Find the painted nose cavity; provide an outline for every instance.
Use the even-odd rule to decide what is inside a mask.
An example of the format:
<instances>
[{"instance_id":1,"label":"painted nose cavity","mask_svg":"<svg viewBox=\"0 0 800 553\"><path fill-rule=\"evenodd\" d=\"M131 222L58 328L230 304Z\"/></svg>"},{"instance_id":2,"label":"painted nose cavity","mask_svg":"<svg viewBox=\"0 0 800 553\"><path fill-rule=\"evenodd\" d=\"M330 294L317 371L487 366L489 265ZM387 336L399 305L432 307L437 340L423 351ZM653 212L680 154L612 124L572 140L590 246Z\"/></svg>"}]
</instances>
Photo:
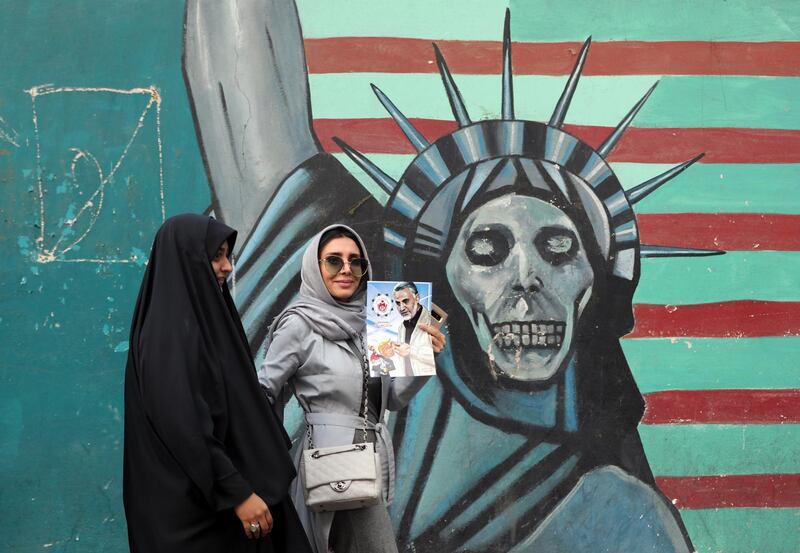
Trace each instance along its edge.
<instances>
[{"instance_id":1,"label":"painted nose cavity","mask_svg":"<svg viewBox=\"0 0 800 553\"><path fill-rule=\"evenodd\" d=\"M538 275L542 260L532 248L527 252L525 248L519 247L518 253L514 258L514 262L518 264L515 271L516 275L516 282L511 286L518 291L527 292L536 292L542 290L543 282Z\"/></svg>"}]
</instances>

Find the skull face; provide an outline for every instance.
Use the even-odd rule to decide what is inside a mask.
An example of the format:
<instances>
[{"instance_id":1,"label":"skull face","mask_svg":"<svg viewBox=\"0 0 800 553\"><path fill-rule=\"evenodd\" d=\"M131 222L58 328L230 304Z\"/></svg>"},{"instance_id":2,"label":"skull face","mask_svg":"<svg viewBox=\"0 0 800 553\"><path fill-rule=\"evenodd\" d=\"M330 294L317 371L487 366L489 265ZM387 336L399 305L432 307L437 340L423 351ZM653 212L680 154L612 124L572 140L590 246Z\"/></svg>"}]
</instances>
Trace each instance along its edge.
<instances>
[{"instance_id":1,"label":"skull face","mask_svg":"<svg viewBox=\"0 0 800 553\"><path fill-rule=\"evenodd\" d=\"M532 197L510 194L487 202L469 215L459 232L446 265L447 276L456 298L469 317L481 348L488 354L492 371L516 380L539 381L551 378L564 364L572 350L578 320L591 296L594 274L575 225L565 213L547 202Z\"/></svg>"}]
</instances>

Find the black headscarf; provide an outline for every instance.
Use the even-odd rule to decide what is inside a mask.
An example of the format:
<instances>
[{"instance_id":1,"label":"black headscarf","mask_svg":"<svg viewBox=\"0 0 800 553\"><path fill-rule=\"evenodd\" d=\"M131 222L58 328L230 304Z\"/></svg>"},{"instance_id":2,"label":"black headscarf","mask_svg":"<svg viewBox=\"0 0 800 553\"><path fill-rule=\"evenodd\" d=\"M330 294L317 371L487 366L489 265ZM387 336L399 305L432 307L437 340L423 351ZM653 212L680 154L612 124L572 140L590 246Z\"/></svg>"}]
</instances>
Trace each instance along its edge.
<instances>
[{"instance_id":1,"label":"black headscarf","mask_svg":"<svg viewBox=\"0 0 800 553\"><path fill-rule=\"evenodd\" d=\"M235 543L245 539L242 527L231 509L255 492L272 508L285 499L295 472L288 451L289 439L259 387L246 336L226 284L219 286L210 262L225 240L232 251L237 232L205 215L185 214L168 219L157 233L134 311L125 379L125 409L124 500L132 550L236 551Z\"/></svg>"}]
</instances>

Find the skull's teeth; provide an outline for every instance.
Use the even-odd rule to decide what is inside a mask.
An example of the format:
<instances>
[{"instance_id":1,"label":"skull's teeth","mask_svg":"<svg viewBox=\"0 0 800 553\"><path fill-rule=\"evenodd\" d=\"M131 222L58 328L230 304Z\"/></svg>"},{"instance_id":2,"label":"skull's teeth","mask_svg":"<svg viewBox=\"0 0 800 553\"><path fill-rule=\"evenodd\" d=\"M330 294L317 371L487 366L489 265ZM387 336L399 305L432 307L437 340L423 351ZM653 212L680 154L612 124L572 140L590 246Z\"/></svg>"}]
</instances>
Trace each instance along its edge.
<instances>
[{"instance_id":1,"label":"skull's teeth","mask_svg":"<svg viewBox=\"0 0 800 553\"><path fill-rule=\"evenodd\" d=\"M510 322L491 325L494 341L498 346L506 348L515 347L552 348L556 349L560 347L563 341L565 324L560 322L544 321L546 322Z\"/></svg>"}]
</instances>

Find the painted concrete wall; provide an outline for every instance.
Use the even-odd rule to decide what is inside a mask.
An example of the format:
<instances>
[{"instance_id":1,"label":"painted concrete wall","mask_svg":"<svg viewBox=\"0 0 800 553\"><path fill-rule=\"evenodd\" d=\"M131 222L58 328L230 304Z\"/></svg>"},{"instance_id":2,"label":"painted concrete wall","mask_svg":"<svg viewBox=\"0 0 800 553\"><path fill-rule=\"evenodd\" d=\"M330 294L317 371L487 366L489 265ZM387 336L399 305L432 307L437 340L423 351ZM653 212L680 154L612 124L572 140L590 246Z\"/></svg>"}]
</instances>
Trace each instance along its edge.
<instances>
[{"instance_id":1,"label":"painted concrete wall","mask_svg":"<svg viewBox=\"0 0 800 553\"><path fill-rule=\"evenodd\" d=\"M224 191L249 190L243 203L257 206L251 220L237 220L245 210L231 209L226 220L258 230L262 207L298 209L274 218L300 236L306 227L294 196L271 196L318 144L347 169L326 161L305 166L319 198L337 197L323 216L344 216L358 200L396 231L411 231L412 222L393 218L392 198L331 140L337 135L399 181L415 152L368 86L376 83L430 142L457 128L430 43L438 43L473 122L501 118L502 16L511 7L515 118L548 123L586 36L594 40L563 128L596 149L656 80L661 80L608 160L626 191L701 153L706 156L634 207L642 243L727 251L718 257L644 258L633 301L636 326L622 341L625 360L648 406L638 432L658 489L678 508L680 519L698 551L794 551L800 527L797 336L800 332L797 307L800 122L797 109L800 12L791 2L627 3L603 6L577 1L568 3L524 2L348 2L300 1L297 6L305 47L313 130L301 106L282 121L298 159L247 152L267 166L246 165L241 180L212 178L225 157L207 138L203 142L215 192L211 194L182 73L183 2L76 2L68 9L49 2L3 2L4 78L0 84L0 162L3 259L0 323L0 546L9 551L126 551L121 497L122 381L130 315L152 236L165 215L225 206ZM465 365L456 358L471 328L450 337L453 358L439 360L453 372L422 392L406 415L396 418L400 483L394 515L401 541L418 548L500 547L519 528L518 545L533 531L518 520L547 514L508 511L502 496L473 490L490 473L536 490L537 464L491 465L479 439L490 440L530 461L539 445L520 421L490 416L453 384ZM269 38L280 67L304 77L289 31L273 30ZM429 419L452 428L484 428L474 440L449 442L419 426ZM288 298L273 293L262 308L247 307L250 333L258 347L260 322ZM461 541L439 541L418 521L437 515L462 535ZM385 270L390 276L415 265L415 257L389 245ZM261 293L257 263L238 282L239 294ZM497 534L482 538L469 522L487 523L496 518L506 521ZM270 93L255 117L294 103ZM465 482L446 480L442 468L464 466ZM232 151L241 153L254 139L235 134ZM564 507L559 524L586 520ZM536 507L536 499L515 497L508 504ZM254 259L271 259L253 238ZM464 307L452 298L441 298L454 314ZM430 276L445 287L454 285L441 271ZM435 440L443 444L437 457L427 453ZM517 479L511 468L532 469ZM599 485L593 497L615 488Z\"/></svg>"}]
</instances>

